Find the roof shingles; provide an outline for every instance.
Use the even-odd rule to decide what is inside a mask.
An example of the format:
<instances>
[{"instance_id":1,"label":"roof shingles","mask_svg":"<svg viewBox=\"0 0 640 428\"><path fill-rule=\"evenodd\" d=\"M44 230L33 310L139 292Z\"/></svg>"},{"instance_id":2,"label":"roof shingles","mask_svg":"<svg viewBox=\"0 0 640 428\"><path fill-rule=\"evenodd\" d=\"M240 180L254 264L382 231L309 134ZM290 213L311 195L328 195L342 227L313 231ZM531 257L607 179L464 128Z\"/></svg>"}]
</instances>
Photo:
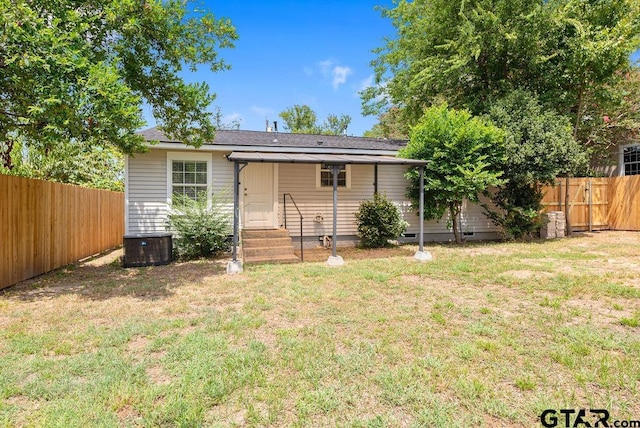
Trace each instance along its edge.
<instances>
[{"instance_id":1,"label":"roof shingles","mask_svg":"<svg viewBox=\"0 0 640 428\"><path fill-rule=\"evenodd\" d=\"M304 134L238 130L217 130L214 141L204 143L210 145L246 147L268 147L291 148L321 148L343 150L350 150L354 149L363 150L397 151L406 146L407 142L403 140L392 140L347 136ZM173 143L181 142L167 137L155 127L139 133L148 141L155 141Z\"/></svg>"}]
</instances>

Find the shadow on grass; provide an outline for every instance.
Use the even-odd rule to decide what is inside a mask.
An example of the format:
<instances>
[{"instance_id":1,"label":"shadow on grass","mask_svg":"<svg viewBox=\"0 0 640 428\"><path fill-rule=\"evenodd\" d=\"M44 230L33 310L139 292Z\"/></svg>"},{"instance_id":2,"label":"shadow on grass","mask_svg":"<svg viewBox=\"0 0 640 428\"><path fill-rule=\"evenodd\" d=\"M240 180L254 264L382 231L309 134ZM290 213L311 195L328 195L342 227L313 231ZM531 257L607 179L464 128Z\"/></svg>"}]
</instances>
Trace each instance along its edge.
<instances>
[{"instance_id":1,"label":"shadow on grass","mask_svg":"<svg viewBox=\"0 0 640 428\"><path fill-rule=\"evenodd\" d=\"M225 274L228 256L224 255L216 259L207 259L185 262L174 262L165 266L154 266L135 268L123 268L117 256L112 256L119 251L115 250L103 256L110 262L97 263L92 259L69 265L20 283L0 291L0 296L27 301L39 300L67 295L77 295L90 300L104 300L120 297L133 297L145 300L157 300L173 295L175 289L182 286L201 282L207 278Z\"/></svg>"}]
</instances>

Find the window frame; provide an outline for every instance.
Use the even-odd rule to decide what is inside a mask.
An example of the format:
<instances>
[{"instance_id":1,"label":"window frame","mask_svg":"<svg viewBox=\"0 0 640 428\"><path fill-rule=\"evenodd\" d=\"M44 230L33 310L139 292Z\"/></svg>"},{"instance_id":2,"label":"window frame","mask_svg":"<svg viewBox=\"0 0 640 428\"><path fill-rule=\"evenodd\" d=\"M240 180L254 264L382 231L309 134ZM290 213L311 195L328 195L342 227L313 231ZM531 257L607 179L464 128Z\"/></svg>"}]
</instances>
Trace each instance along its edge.
<instances>
[{"instance_id":1,"label":"window frame","mask_svg":"<svg viewBox=\"0 0 640 428\"><path fill-rule=\"evenodd\" d=\"M618 167L619 171L619 176L627 176L640 175L640 143L629 144L620 146L619 159ZM636 164L637 166L638 173L629 175L626 174L626 165L624 161L624 150L628 148L632 148L635 147L637 151L637 160L628 164Z\"/></svg>"},{"instance_id":2,"label":"window frame","mask_svg":"<svg viewBox=\"0 0 640 428\"><path fill-rule=\"evenodd\" d=\"M212 157L210 153L173 152L167 152L167 158L166 171L167 175L166 184L166 200L167 204L171 205L173 198L173 161L192 162L206 162L206 185L198 185L206 190L207 201L211 201L212 175Z\"/></svg>"},{"instance_id":3,"label":"window frame","mask_svg":"<svg viewBox=\"0 0 640 428\"><path fill-rule=\"evenodd\" d=\"M334 185L323 185L322 181L321 176L322 171L328 170L321 168L324 164L316 164L316 190L332 190ZM351 164L344 164L345 170L345 186L338 185L338 189L347 189L347 190L351 189Z\"/></svg>"}]
</instances>

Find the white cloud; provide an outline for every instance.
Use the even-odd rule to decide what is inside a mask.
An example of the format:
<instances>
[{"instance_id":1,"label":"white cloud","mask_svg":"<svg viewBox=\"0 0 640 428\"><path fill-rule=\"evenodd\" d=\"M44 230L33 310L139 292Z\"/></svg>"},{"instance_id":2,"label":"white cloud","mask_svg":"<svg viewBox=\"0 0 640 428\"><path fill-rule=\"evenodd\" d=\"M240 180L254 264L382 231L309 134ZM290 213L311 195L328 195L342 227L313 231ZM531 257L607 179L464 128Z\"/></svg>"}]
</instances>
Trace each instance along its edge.
<instances>
[{"instance_id":1,"label":"white cloud","mask_svg":"<svg viewBox=\"0 0 640 428\"><path fill-rule=\"evenodd\" d=\"M331 72L332 76L332 85L335 90L342 84L346 83L348 75L353 74L353 70L349 67L335 66Z\"/></svg>"},{"instance_id":2,"label":"white cloud","mask_svg":"<svg viewBox=\"0 0 640 428\"><path fill-rule=\"evenodd\" d=\"M333 61L331 60L325 60L318 63L320 71L324 76L329 76L331 72L331 66L333 65Z\"/></svg>"},{"instance_id":3,"label":"white cloud","mask_svg":"<svg viewBox=\"0 0 640 428\"><path fill-rule=\"evenodd\" d=\"M303 72L308 76L312 76L314 73L314 72L313 68L306 66L303 68Z\"/></svg>"},{"instance_id":4,"label":"white cloud","mask_svg":"<svg viewBox=\"0 0 640 428\"><path fill-rule=\"evenodd\" d=\"M374 76L373 74L364 79L360 82L360 83L358 91L359 92L363 91L370 87L374 86Z\"/></svg>"}]
</instances>

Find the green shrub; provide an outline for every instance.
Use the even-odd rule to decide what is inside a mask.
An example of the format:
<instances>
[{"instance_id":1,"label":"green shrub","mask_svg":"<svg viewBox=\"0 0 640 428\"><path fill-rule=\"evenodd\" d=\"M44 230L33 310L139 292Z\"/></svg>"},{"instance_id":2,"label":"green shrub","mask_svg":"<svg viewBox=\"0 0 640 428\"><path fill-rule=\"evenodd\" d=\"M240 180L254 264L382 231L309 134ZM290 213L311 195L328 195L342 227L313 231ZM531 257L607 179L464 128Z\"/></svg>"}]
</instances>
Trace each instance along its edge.
<instances>
[{"instance_id":1,"label":"green shrub","mask_svg":"<svg viewBox=\"0 0 640 428\"><path fill-rule=\"evenodd\" d=\"M231 216L225 209L225 200L219 195L215 195L208 201L204 192L196 200L180 195L174 195L171 210L168 216L167 228L175 232L177 236L174 240L174 245L177 257L184 259L191 259L216 255L229 249L228 236L232 234L231 225Z\"/></svg>"},{"instance_id":2,"label":"green shrub","mask_svg":"<svg viewBox=\"0 0 640 428\"><path fill-rule=\"evenodd\" d=\"M491 196L492 201L499 210L495 210L487 204L482 205L485 210L485 214L495 225L499 227L503 235L519 239L532 238L545 223L542 201L543 195L541 184L523 184L512 181L501 187Z\"/></svg>"},{"instance_id":3,"label":"green shrub","mask_svg":"<svg viewBox=\"0 0 640 428\"><path fill-rule=\"evenodd\" d=\"M393 239L397 239L406 229L408 224L403 218L400 208L387 198L386 195L375 194L373 200L362 201L358 210L355 214L361 246L367 248L383 247L388 245L388 240Z\"/></svg>"}]
</instances>

